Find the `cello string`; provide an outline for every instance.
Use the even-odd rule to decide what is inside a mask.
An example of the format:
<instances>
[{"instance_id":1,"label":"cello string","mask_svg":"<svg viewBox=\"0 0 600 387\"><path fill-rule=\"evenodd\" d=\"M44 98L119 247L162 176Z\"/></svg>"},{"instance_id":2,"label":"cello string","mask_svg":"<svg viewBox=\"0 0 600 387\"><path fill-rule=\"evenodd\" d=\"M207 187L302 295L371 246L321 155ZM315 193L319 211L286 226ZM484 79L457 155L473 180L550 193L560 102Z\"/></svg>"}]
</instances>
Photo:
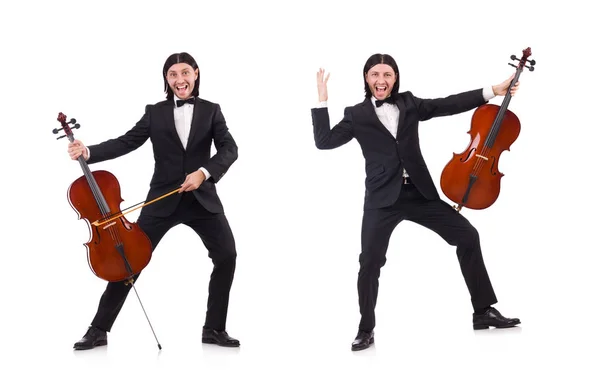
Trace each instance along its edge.
<instances>
[{"instance_id":1,"label":"cello string","mask_svg":"<svg viewBox=\"0 0 600 387\"><path fill-rule=\"evenodd\" d=\"M107 208L103 208L107 205L105 201L101 191L94 177L89 168L85 168L84 173L88 179L88 182L92 192L97 202L102 216L106 216ZM117 234L112 226L108 227L109 234L113 240L117 244L121 244L122 242L119 234Z\"/></svg>"},{"instance_id":2,"label":"cello string","mask_svg":"<svg viewBox=\"0 0 600 387\"><path fill-rule=\"evenodd\" d=\"M475 176L479 176L479 174L480 170L481 172L482 166L484 162L482 158L477 156L477 153L475 157L477 158L477 159L474 164L475 164L472 169L472 171L471 175ZM486 157L484 154L486 149L485 144L484 147L480 155Z\"/></svg>"},{"instance_id":3,"label":"cello string","mask_svg":"<svg viewBox=\"0 0 600 387\"><path fill-rule=\"evenodd\" d=\"M495 118L491 128L483 144L482 150L480 156L488 158L491 151L490 143L494 142L496 138L500 128L499 117L503 116L505 109L506 111L505 103L503 103L498 112ZM479 174L483 168L484 164L488 161L476 156L478 159L473 167L472 172L475 176L479 176Z\"/></svg>"},{"instance_id":4,"label":"cello string","mask_svg":"<svg viewBox=\"0 0 600 387\"><path fill-rule=\"evenodd\" d=\"M91 185L93 193L102 199L99 206L102 216L107 216L105 215L111 211L108 205L104 199L100 188L94 178ZM118 226L112 224L102 228L105 230L107 230L110 236L113 241L115 249L120 245L124 247ZM132 267L131 266L126 256L122 256L123 264L129 275L134 274L128 269Z\"/></svg>"},{"instance_id":5,"label":"cello string","mask_svg":"<svg viewBox=\"0 0 600 387\"><path fill-rule=\"evenodd\" d=\"M95 178L88 165L85 161L82 154L78 159L79 162L92 193L102 216L106 216L106 210L104 207L107 205ZM121 243L119 235L116 235L111 227L109 227L109 233L112 239L117 243Z\"/></svg>"},{"instance_id":6,"label":"cello string","mask_svg":"<svg viewBox=\"0 0 600 387\"><path fill-rule=\"evenodd\" d=\"M501 106L500 111L496 117L493 124L491 129L483 144L483 147L481 151L480 155L487 159L483 159L480 157L476 157L478 159L473 167L472 172L474 176L478 176L485 165L489 161L489 157L491 152L491 148L489 144L495 142L501 126L499 123L501 121L497 118L505 114L501 111L506 111L506 109ZM490 140L492 137L494 140Z\"/></svg>"},{"instance_id":7,"label":"cello string","mask_svg":"<svg viewBox=\"0 0 600 387\"><path fill-rule=\"evenodd\" d=\"M481 156L488 158L491 151L491 143L495 142L496 139L501 127L500 121L501 123L500 117L503 117L507 109L506 105L507 104L503 103L492 125L492 127L484 143L483 150L482 148ZM485 163L483 160L477 160L481 161L474 166L474 172L476 176L478 176ZM484 161L489 161L488 159Z\"/></svg>"},{"instance_id":8,"label":"cello string","mask_svg":"<svg viewBox=\"0 0 600 387\"><path fill-rule=\"evenodd\" d=\"M102 229L108 229L109 234L113 240L117 245L121 243L122 243L120 236L120 235L115 232L116 231L112 225L109 226ZM93 187L93 191L95 191L98 196L102 198L103 197L100 189L94 181ZM101 202L100 209L102 215L106 217L107 209L104 208L105 203Z\"/></svg>"}]
</instances>

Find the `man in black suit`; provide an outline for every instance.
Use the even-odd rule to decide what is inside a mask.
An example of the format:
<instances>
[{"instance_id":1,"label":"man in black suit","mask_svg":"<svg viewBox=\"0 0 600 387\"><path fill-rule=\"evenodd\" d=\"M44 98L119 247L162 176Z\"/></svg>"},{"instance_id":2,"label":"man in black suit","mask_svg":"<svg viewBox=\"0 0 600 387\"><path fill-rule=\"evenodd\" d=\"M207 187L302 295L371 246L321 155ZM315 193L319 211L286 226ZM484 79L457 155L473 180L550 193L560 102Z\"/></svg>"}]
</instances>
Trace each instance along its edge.
<instances>
[{"instance_id":1,"label":"man in black suit","mask_svg":"<svg viewBox=\"0 0 600 387\"><path fill-rule=\"evenodd\" d=\"M395 60L387 54L374 54L366 61L363 71L366 100L345 109L343 119L331 129L327 105L327 82L330 75L325 76L322 68L317 74L319 105L311 110L315 143L318 149L335 149L356 138L365 158L366 186L361 237L362 250L359 259L360 267L357 284L361 317L358 333L352 345L352 350L366 349L374 342L375 308L378 294L380 270L385 264L389 241L394 228L404 219L412 221L435 232L451 245L456 247L461 270L471 296L474 329L515 327L521 320L514 318L505 318L492 306L497 300L484 264L477 230L461 215L439 197L419 147L418 123L435 117L462 113L484 104L495 95L505 95L513 76L498 85L435 99L421 99L408 92L399 93L399 71ZM510 93L516 93L518 82Z\"/></svg>"},{"instance_id":2,"label":"man in black suit","mask_svg":"<svg viewBox=\"0 0 600 387\"><path fill-rule=\"evenodd\" d=\"M89 164L95 163L120 157L140 147L149 139L152 143L155 165L147 200L154 199L180 186L179 193L169 196L142 208L137 223L148 236L154 249L168 230L179 224L184 224L192 228L202 240L213 263L213 269L210 279L206 318L202 334L202 342L234 347L239 346L239 341L229 336L226 330L226 322L230 292L235 272L237 252L233 235L214 185L221 179L238 157L238 148L227 126L219 105L199 98L199 68L193 57L187 53L176 53L168 57L163 68L163 79L167 96L165 101L146 106L145 113L133 128L120 137L87 147L79 139L68 145L68 152L73 160L83 154ZM107 336L132 286L121 282L109 282L101 298L97 312L90 326L82 339L75 343L74 349L87 349L107 344ZM216 154L211 157L211 146L214 140Z\"/></svg>"}]
</instances>

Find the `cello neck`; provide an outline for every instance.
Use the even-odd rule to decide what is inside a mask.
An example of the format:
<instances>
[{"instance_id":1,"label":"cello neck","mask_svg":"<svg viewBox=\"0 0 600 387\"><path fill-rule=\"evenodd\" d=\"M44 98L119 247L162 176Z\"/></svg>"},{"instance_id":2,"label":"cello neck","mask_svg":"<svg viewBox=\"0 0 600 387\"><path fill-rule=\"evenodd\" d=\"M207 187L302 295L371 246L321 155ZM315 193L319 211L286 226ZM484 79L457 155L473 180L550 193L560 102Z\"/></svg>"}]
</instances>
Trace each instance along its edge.
<instances>
[{"instance_id":1,"label":"cello neck","mask_svg":"<svg viewBox=\"0 0 600 387\"><path fill-rule=\"evenodd\" d=\"M525 67L532 71L534 70L535 60L529 60L531 53L531 48L529 47L523 50L523 54L519 61L518 65L510 63L508 64L516 68L515 75L509 87L491 128L485 141L484 146L491 148L493 146L512 97L510 91L518 81L519 78L522 72ZM510 60L517 60L517 56L512 55ZM525 64L529 62L530 65Z\"/></svg>"},{"instance_id":2,"label":"cello neck","mask_svg":"<svg viewBox=\"0 0 600 387\"><path fill-rule=\"evenodd\" d=\"M99 186L96 181L87 163L82 154L78 159L80 165L82 169L84 175L89 185L98 206L104 217L110 214L110 208L103 195Z\"/></svg>"},{"instance_id":3,"label":"cello neck","mask_svg":"<svg viewBox=\"0 0 600 387\"><path fill-rule=\"evenodd\" d=\"M84 175L88 183L97 204L103 216L107 216L111 213L110 208L103 195L100 188L89 167L82 154L77 159L82 169ZM61 130L63 130L65 134L57 138L67 137L72 144L75 141L72 129L78 129L80 126L73 117L69 122L66 121L67 117L62 112L58 114L57 121L59 121L61 125L62 129L54 129L52 133L56 134ZM69 124L74 124L72 128Z\"/></svg>"},{"instance_id":4,"label":"cello neck","mask_svg":"<svg viewBox=\"0 0 600 387\"><path fill-rule=\"evenodd\" d=\"M523 69L518 68L512 81L509 87L502 103L490 130L484 144L487 147L491 148L494 144L498 133L512 97L510 91L516 83Z\"/></svg>"}]
</instances>

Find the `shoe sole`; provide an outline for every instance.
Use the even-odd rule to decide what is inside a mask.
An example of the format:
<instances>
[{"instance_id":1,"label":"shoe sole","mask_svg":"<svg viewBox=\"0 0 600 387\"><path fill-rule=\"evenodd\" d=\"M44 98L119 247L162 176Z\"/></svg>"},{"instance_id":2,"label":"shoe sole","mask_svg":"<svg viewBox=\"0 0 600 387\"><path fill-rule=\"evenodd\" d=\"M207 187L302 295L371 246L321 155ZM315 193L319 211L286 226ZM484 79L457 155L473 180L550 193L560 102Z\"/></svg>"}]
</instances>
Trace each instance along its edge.
<instances>
[{"instance_id":1,"label":"shoe sole","mask_svg":"<svg viewBox=\"0 0 600 387\"><path fill-rule=\"evenodd\" d=\"M495 326L479 324L473 325L473 329L476 330L481 330L488 329L491 327L493 327L499 329L510 328L515 327L521 323L515 323L517 324L513 324L504 326Z\"/></svg>"},{"instance_id":2,"label":"shoe sole","mask_svg":"<svg viewBox=\"0 0 600 387\"><path fill-rule=\"evenodd\" d=\"M218 342L217 340L208 338L202 338L202 343L209 344L215 344L224 347L239 347L240 345L238 342L237 344L231 343L232 344L227 343L223 344Z\"/></svg>"},{"instance_id":3,"label":"shoe sole","mask_svg":"<svg viewBox=\"0 0 600 387\"><path fill-rule=\"evenodd\" d=\"M93 345L89 346L74 346L73 350L85 350L92 349L96 347L103 346L107 345L107 340L102 340L97 342Z\"/></svg>"}]
</instances>

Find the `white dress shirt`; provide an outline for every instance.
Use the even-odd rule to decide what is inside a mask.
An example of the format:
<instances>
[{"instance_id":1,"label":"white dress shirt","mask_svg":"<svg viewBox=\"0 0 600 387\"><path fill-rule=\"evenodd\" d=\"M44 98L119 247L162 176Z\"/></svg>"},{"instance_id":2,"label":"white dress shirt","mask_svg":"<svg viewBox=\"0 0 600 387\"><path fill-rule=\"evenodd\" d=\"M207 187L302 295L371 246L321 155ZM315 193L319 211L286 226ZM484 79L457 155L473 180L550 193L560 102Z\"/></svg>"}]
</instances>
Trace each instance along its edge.
<instances>
[{"instance_id":1,"label":"white dress shirt","mask_svg":"<svg viewBox=\"0 0 600 387\"><path fill-rule=\"evenodd\" d=\"M183 104L181 107L177 107L176 101L181 99L174 95L174 118L176 130L184 149L186 149L189 137L193 115L194 105L187 103ZM198 169L203 172L206 177L205 180L209 179L211 175L203 166Z\"/></svg>"},{"instance_id":2,"label":"white dress shirt","mask_svg":"<svg viewBox=\"0 0 600 387\"><path fill-rule=\"evenodd\" d=\"M375 105L376 98L372 95L371 100L377 116L381 122L388 130L395 139L396 137L398 128L399 112L398 106L394 104L385 103L378 107ZM495 96L492 86L483 87L483 97L487 102ZM316 107L321 108L327 107L327 101L320 101ZM408 177L406 170L403 170L403 177Z\"/></svg>"},{"instance_id":3,"label":"white dress shirt","mask_svg":"<svg viewBox=\"0 0 600 387\"><path fill-rule=\"evenodd\" d=\"M181 99L174 95L174 118L176 131L185 150L186 149L190 131L193 114L194 105L187 103L180 107L177 108L176 101ZM209 172L203 167L198 168L203 172L205 176L205 180L208 180L211 176ZM92 155L88 147L86 147L88 154L88 158Z\"/></svg>"}]
</instances>

